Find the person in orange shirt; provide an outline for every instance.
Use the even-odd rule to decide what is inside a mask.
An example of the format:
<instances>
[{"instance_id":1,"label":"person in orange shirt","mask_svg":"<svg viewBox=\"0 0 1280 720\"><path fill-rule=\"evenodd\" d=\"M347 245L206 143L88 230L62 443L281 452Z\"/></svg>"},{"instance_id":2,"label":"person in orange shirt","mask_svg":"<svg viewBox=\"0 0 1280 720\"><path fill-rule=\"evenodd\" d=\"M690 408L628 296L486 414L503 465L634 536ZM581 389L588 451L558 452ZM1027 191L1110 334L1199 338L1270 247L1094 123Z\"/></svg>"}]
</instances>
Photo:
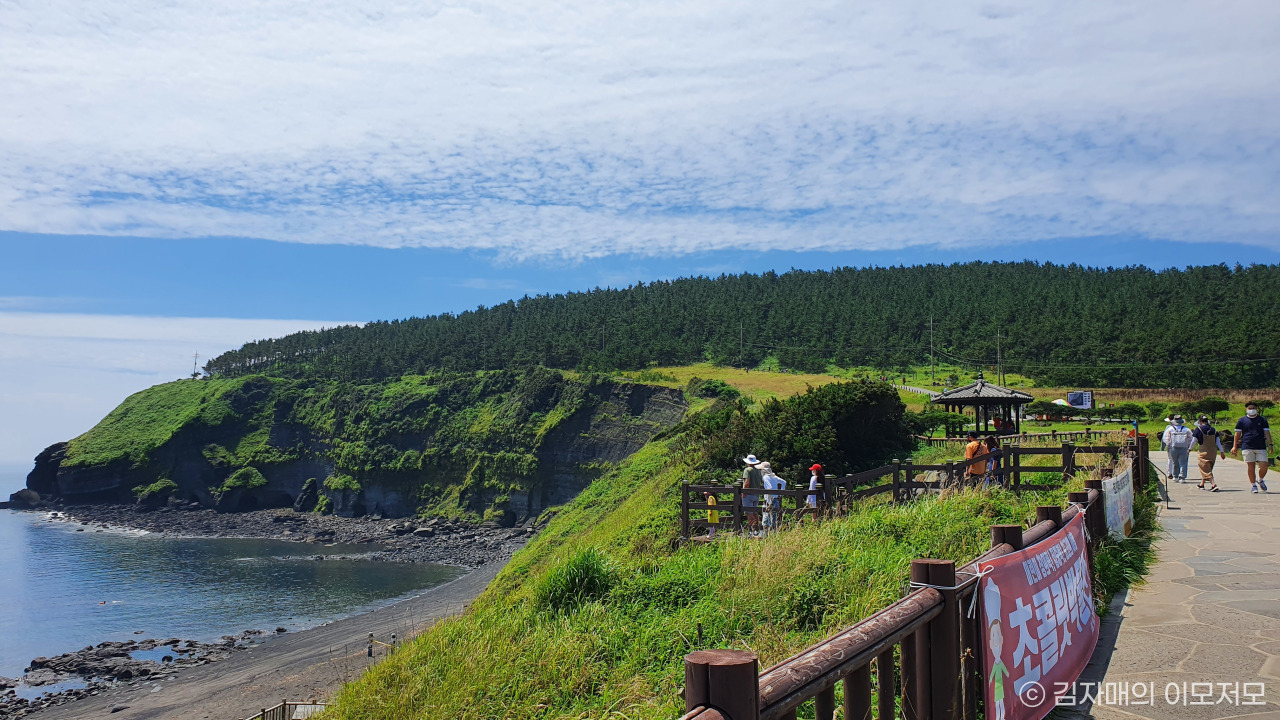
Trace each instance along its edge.
<instances>
[{"instance_id":1,"label":"person in orange shirt","mask_svg":"<svg viewBox=\"0 0 1280 720\"><path fill-rule=\"evenodd\" d=\"M970 431L968 434L969 441L965 449L965 460L970 460L987 452L985 444L980 440L977 431ZM980 481L986 472L986 462L978 462L967 467L966 474L970 480L976 481Z\"/></svg>"}]
</instances>

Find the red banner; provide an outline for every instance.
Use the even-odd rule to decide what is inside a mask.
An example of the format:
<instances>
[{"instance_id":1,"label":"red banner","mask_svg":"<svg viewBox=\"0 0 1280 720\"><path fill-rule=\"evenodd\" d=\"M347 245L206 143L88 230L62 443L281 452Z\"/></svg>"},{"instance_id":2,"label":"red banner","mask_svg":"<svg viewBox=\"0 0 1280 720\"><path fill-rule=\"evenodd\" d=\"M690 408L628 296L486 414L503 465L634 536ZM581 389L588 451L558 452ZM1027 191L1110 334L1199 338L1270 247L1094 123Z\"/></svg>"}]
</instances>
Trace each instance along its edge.
<instances>
[{"instance_id":1,"label":"red banner","mask_svg":"<svg viewBox=\"0 0 1280 720\"><path fill-rule=\"evenodd\" d=\"M1087 664L1098 638L1099 621L1094 611L1090 575L1086 553L1083 512L1055 534L1029 548L981 564L981 593L986 711L986 720L1040 720L1054 707L1058 698L1067 692Z\"/></svg>"}]
</instances>

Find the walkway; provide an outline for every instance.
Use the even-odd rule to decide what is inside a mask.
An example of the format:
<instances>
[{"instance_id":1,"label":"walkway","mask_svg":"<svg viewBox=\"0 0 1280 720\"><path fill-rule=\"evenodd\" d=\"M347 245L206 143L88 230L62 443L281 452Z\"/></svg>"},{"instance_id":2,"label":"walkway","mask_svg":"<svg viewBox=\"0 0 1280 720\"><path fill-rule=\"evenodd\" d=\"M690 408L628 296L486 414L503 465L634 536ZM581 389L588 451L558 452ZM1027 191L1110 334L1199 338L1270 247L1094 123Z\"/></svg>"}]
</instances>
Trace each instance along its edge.
<instances>
[{"instance_id":1,"label":"walkway","mask_svg":"<svg viewBox=\"0 0 1280 720\"><path fill-rule=\"evenodd\" d=\"M917 394L932 395L937 391L901 384L894 383L894 388Z\"/></svg>"},{"instance_id":2,"label":"walkway","mask_svg":"<svg viewBox=\"0 0 1280 720\"><path fill-rule=\"evenodd\" d=\"M1097 718L1218 718L1233 717L1280 718L1280 473L1271 472L1271 494L1251 495L1243 463L1229 457L1216 467L1220 493L1201 492L1195 484L1199 476L1192 460L1189 484L1173 484L1169 489L1170 508L1160 510L1165 535L1158 543L1159 560L1144 586L1133 590L1123 608L1114 650L1103 683L1129 683L1129 704L1097 702L1092 711ZM1192 683L1214 683L1212 705L1170 705L1165 697L1167 683L1185 684L1190 691ZM1265 683L1266 706L1238 706L1229 701L1218 702L1223 687L1215 683L1247 683ZM1133 704L1134 683L1155 683L1155 706ZM1151 461L1162 470L1167 466L1166 453L1152 451ZM1098 651L1105 651L1109 637L1103 636Z\"/></svg>"}]
</instances>

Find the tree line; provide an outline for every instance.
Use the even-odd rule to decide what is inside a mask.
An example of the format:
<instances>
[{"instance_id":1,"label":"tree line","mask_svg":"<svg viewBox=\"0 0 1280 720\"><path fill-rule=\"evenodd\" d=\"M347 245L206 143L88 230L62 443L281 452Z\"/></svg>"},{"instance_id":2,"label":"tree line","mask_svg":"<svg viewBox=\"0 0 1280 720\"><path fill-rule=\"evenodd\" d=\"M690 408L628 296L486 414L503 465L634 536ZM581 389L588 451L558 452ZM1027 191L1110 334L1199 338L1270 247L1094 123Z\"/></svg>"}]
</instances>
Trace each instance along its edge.
<instances>
[{"instance_id":1,"label":"tree line","mask_svg":"<svg viewBox=\"0 0 1280 720\"><path fill-rule=\"evenodd\" d=\"M468 371L539 365L554 368L605 371L708 362L751 368L769 359L797 371L821 372L829 366L895 368L929 363L931 340L937 360L975 369L992 367L1000 356L1006 371L1021 372L1041 384L1101 387L1267 387L1280 381L1279 327L1269 320L1280 316L1280 265L1206 266L1156 271L1143 267L1091 268L1075 265L973 262L962 264L728 275L643 283L621 288L528 297L474 310L305 332L251 343L210 360L204 371L223 376L258 373L361 381L436 370Z\"/></svg>"}]
</instances>

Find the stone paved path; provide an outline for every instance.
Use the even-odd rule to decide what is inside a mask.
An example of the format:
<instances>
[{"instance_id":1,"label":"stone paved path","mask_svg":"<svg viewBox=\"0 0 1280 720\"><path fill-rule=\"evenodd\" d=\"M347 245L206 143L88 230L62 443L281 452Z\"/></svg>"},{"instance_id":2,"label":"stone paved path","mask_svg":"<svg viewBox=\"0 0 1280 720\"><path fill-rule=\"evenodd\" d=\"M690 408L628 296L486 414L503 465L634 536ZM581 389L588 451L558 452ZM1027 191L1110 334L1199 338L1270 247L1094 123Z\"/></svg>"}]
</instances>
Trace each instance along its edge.
<instances>
[{"instance_id":1,"label":"stone paved path","mask_svg":"<svg viewBox=\"0 0 1280 720\"><path fill-rule=\"evenodd\" d=\"M1154 683L1157 689L1155 706L1095 703L1091 713L1097 718L1202 718L1251 717L1280 719L1280 473L1271 472L1271 494L1251 494L1243 463L1230 457L1219 462L1215 474L1222 490L1215 494L1197 489L1198 473L1192 460L1189 484L1173 484L1169 489L1170 509L1160 511L1165 536L1158 543L1159 560L1145 586L1133 590L1124 606L1104 683ZM1265 706L1248 707L1217 701L1223 687L1214 685L1214 705L1170 705L1165 698L1166 684L1201 683L1265 683ZM1168 461L1164 453L1151 452L1154 465L1164 470ZM1105 636L1099 649L1105 651Z\"/></svg>"}]
</instances>

